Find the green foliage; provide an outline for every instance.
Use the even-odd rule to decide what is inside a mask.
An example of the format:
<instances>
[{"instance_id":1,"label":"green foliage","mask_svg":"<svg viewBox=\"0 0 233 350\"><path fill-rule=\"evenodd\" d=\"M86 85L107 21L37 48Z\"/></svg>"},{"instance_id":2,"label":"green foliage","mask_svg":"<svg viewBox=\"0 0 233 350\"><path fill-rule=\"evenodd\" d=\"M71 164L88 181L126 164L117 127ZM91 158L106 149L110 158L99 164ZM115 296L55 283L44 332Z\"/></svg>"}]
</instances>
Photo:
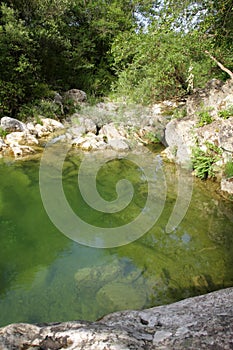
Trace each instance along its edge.
<instances>
[{"instance_id":1,"label":"green foliage","mask_svg":"<svg viewBox=\"0 0 233 350\"><path fill-rule=\"evenodd\" d=\"M4 0L0 6L0 63L1 67L0 88L0 116L7 115L13 116L17 114L22 106L30 104L42 99L47 99L49 90L64 91L74 87L85 90L86 92L96 96L108 93L113 80L114 75L109 63L111 59L108 53L115 35L122 31L130 29L136 21L132 14L137 3L126 0L105 2L76 0L37 0L20 1L16 0Z\"/></svg>"},{"instance_id":2,"label":"green foliage","mask_svg":"<svg viewBox=\"0 0 233 350\"><path fill-rule=\"evenodd\" d=\"M225 171L224 171L227 178L233 177L233 163L232 161L228 161L225 165Z\"/></svg>"},{"instance_id":3,"label":"green foliage","mask_svg":"<svg viewBox=\"0 0 233 350\"><path fill-rule=\"evenodd\" d=\"M59 119L63 119L63 118L73 114L78 111L79 111L80 107L77 105L75 105L73 100L68 98L63 100L63 107L62 107L58 104L57 104L51 99L43 99L36 101L32 104L23 105L20 109L18 114L17 115L17 119L21 120L25 120L28 118L34 118L39 121L38 122L40 125L40 118L42 117L46 118Z\"/></svg>"},{"instance_id":4,"label":"green foliage","mask_svg":"<svg viewBox=\"0 0 233 350\"><path fill-rule=\"evenodd\" d=\"M198 113L199 120L197 124L197 127L203 127L205 125L211 124L213 121L213 119L211 115L210 114L209 110L204 110Z\"/></svg>"},{"instance_id":5,"label":"green foliage","mask_svg":"<svg viewBox=\"0 0 233 350\"><path fill-rule=\"evenodd\" d=\"M166 31L151 25L151 29L146 32L131 32L120 34L115 40L112 47L112 54L114 58L113 65L119 78L113 86L114 91L119 95L126 95L129 100L146 104L156 100L167 99L176 96L181 96L187 93L188 85L189 68L192 64L193 70L195 87L202 87L209 80L209 76L212 64L203 52L208 45L208 40L203 41L197 32L185 34L168 30Z\"/></svg>"},{"instance_id":6,"label":"green foliage","mask_svg":"<svg viewBox=\"0 0 233 350\"><path fill-rule=\"evenodd\" d=\"M4 131L0 126L0 137L4 139L8 133L5 129Z\"/></svg>"},{"instance_id":7,"label":"green foliage","mask_svg":"<svg viewBox=\"0 0 233 350\"><path fill-rule=\"evenodd\" d=\"M186 107L178 108L180 107L176 108L174 112L172 117L176 119L181 119L186 117L187 115L187 111Z\"/></svg>"},{"instance_id":8,"label":"green foliage","mask_svg":"<svg viewBox=\"0 0 233 350\"><path fill-rule=\"evenodd\" d=\"M230 106L226 109L222 110L218 112L218 116L224 119L227 119L233 116L233 105Z\"/></svg>"},{"instance_id":9,"label":"green foliage","mask_svg":"<svg viewBox=\"0 0 233 350\"><path fill-rule=\"evenodd\" d=\"M48 100L50 91L65 91L71 88L82 89L95 98L114 92L114 96L119 96L138 103L149 104L154 101L183 95L189 93L190 66L192 69L194 88L203 87L210 78L226 79L226 75L205 53L206 48L229 69L233 69L232 42L232 5L230 0L198 1L188 0L182 3L172 0L156 1L148 0L141 2L137 0L86 1L80 0L3 0L0 6L0 64L1 68L0 85L0 117L6 115L15 116L23 105L27 106L41 100Z\"/></svg>"},{"instance_id":10,"label":"green foliage","mask_svg":"<svg viewBox=\"0 0 233 350\"><path fill-rule=\"evenodd\" d=\"M215 173L213 165L220 159L220 156L222 152L220 148L213 144L208 142L206 142L206 151L202 150L199 146L195 147L192 151L192 162L195 175L203 180L204 179L211 178L215 176Z\"/></svg>"},{"instance_id":11,"label":"green foliage","mask_svg":"<svg viewBox=\"0 0 233 350\"><path fill-rule=\"evenodd\" d=\"M152 132L148 132L145 136L147 140L151 143L156 144L160 143L160 141L156 135Z\"/></svg>"}]
</instances>

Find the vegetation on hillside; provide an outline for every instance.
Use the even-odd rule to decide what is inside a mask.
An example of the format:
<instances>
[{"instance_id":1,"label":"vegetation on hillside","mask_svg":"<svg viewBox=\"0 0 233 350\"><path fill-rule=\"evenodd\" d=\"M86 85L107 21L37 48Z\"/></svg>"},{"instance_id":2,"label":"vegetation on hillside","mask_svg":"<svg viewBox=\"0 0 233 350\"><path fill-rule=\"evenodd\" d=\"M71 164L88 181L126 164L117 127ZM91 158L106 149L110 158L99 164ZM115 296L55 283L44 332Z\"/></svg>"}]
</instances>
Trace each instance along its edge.
<instances>
[{"instance_id":1,"label":"vegetation on hillside","mask_svg":"<svg viewBox=\"0 0 233 350\"><path fill-rule=\"evenodd\" d=\"M71 88L80 88L95 97L113 95L145 104L174 96L180 96L191 91L193 87L203 86L210 78L216 77L225 80L227 76L206 53L206 49L228 68L233 70L233 27L232 16L233 12L231 0L194 0L178 1L171 0L155 1L147 0L142 2L134 0L2 0L0 7L0 117L4 115L14 116L33 105L38 105L40 100L45 99L52 100L54 91L62 92Z\"/></svg>"}]
</instances>

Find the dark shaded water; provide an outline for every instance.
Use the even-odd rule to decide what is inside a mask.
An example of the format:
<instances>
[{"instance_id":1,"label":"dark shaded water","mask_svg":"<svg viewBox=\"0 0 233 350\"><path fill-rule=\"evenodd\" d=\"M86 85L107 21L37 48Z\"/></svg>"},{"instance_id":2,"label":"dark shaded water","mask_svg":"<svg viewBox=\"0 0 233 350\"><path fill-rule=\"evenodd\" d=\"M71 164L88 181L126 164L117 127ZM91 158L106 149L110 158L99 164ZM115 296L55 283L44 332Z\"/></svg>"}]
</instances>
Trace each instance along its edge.
<instances>
[{"instance_id":1,"label":"dark shaded water","mask_svg":"<svg viewBox=\"0 0 233 350\"><path fill-rule=\"evenodd\" d=\"M150 231L137 241L117 248L101 249L83 246L71 240L58 231L50 221L43 207L39 189L39 160L0 162L0 326L15 322L46 322L85 319L94 320L109 312L122 309L134 308L138 309L173 302L186 297L204 293L233 285L233 204L219 197L215 192L213 185L195 180L191 204L183 221L172 233L166 233L165 228L176 198L175 168L169 164L164 166L168 186L166 204L160 218ZM111 225L115 227L129 221L142 210L146 199L146 182L132 164L120 159L109 162L98 175L97 187L106 200L112 200L116 181L126 174L137 190L132 203L123 214L106 214L97 212L89 208L82 199L77 188L77 171L80 161L78 156L72 156L65 161L63 186L70 204L82 218L96 225L105 226Z\"/></svg>"}]
</instances>

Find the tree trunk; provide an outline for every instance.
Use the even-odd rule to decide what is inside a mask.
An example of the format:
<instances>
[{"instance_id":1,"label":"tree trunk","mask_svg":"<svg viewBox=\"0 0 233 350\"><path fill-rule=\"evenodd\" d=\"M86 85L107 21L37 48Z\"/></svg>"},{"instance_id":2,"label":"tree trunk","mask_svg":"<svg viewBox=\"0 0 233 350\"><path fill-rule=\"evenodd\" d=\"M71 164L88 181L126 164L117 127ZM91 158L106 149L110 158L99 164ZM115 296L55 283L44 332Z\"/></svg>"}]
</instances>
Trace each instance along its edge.
<instances>
[{"instance_id":1,"label":"tree trunk","mask_svg":"<svg viewBox=\"0 0 233 350\"><path fill-rule=\"evenodd\" d=\"M232 80L233 78L233 72L232 72L222 64L213 56L212 56L208 50L205 50L205 53L208 54L208 55L220 68L222 70L225 72L229 75Z\"/></svg>"}]
</instances>

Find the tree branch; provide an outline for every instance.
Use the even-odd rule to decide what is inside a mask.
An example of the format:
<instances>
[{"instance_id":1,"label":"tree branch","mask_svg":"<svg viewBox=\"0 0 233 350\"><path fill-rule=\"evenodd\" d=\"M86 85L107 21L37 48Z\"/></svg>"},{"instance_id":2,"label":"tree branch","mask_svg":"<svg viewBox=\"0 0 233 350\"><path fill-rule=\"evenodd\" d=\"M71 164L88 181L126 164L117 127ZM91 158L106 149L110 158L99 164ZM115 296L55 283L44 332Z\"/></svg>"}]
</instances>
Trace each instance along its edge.
<instances>
[{"instance_id":1,"label":"tree branch","mask_svg":"<svg viewBox=\"0 0 233 350\"><path fill-rule=\"evenodd\" d=\"M232 80L233 78L233 72L231 71L222 64L213 56L212 56L208 50L205 50L205 53L209 55L208 56L220 67L220 69L227 73L230 77Z\"/></svg>"}]
</instances>

